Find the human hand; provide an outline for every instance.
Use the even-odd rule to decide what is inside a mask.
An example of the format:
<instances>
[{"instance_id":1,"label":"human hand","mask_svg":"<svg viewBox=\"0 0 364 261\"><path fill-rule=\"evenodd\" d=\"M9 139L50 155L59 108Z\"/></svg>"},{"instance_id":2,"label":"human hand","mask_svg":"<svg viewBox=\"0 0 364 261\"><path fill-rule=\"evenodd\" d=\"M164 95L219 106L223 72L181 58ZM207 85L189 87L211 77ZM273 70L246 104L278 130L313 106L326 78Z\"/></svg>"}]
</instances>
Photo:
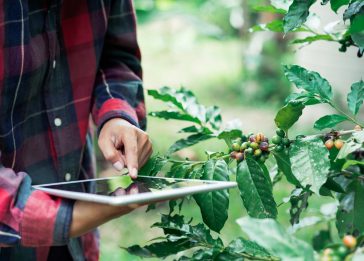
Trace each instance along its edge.
<instances>
[{"instance_id":1,"label":"human hand","mask_svg":"<svg viewBox=\"0 0 364 261\"><path fill-rule=\"evenodd\" d=\"M110 161L117 170L121 171L126 165L129 171L129 175L133 178L137 178L138 169L146 163L152 153L152 145L147 133L143 131L121 118L113 118L105 123L101 130L98 140L98 144L106 160Z\"/></svg>"}]
</instances>

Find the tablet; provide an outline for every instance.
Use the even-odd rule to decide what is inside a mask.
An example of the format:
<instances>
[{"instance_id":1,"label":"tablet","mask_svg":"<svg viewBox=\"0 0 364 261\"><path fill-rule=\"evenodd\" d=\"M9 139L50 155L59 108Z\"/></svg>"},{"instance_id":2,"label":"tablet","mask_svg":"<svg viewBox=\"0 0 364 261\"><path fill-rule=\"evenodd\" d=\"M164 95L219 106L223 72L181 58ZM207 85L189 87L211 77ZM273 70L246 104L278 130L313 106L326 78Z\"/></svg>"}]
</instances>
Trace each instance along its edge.
<instances>
[{"instance_id":1,"label":"tablet","mask_svg":"<svg viewBox=\"0 0 364 261\"><path fill-rule=\"evenodd\" d=\"M33 186L36 190L41 190L51 195L77 200L88 201L119 206L133 204L146 204L158 201L174 199L198 193L203 193L237 187L237 182L213 181L158 177L140 176L135 180L132 180L128 175L124 176L119 176L104 178L67 182L48 184Z\"/></svg>"}]
</instances>

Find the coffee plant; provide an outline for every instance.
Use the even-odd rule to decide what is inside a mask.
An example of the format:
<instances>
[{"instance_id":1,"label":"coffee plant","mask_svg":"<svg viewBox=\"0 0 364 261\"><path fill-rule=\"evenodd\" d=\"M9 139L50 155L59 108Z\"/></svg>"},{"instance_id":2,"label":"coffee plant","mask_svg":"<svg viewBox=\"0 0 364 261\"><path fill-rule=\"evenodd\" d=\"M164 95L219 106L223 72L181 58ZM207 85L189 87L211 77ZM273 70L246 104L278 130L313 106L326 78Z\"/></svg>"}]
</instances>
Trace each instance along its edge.
<instances>
[{"instance_id":1,"label":"coffee plant","mask_svg":"<svg viewBox=\"0 0 364 261\"><path fill-rule=\"evenodd\" d=\"M248 215L237 220L245 236L238 237L225 245L219 234L228 217L229 191L225 190L193 195L193 199L200 208L203 223L196 224L180 213L184 200L169 202L170 212L161 216L161 221L151 226L162 229L164 235L143 246L136 245L125 248L129 253L145 258L152 257L163 258L173 255L179 260L364 260L364 137L363 124L357 117L364 101L364 82L360 79L353 83L347 95L347 109L342 109L333 98L333 90L329 82L319 74L297 65L288 65L283 68L286 77L298 90L286 98L285 104L277 113L274 119L277 127L276 134L270 138L261 133L246 133L232 124L224 124L218 106L207 107L201 104L190 90L183 88L177 90L168 87L147 91L150 96L168 105L168 110L151 112L150 116L168 120L177 120L189 123L179 131L187 136L175 142L168 150L166 155L158 154L152 157L140 171L141 175L163 175L168 177L224 181L236 180L242 202ZM272 0L270 6L258 6L256 10L282 14L283 19L253 27L252 31L270 30L283 33L303 31L312 34L302 39L294 40L294 43L310 43L321 40L338 42L340 51L344 51L349 47L358 48L358 56L362 55L364 48L364 1L346 0L322 0L322 6L330 2L331 9L336 12L340 7L345 8L343 23L350 19L350 25L341 33L318 33L307 26L306 22L311 15L309 9L317 1L287 0ZM316 120L313 127L320 132L313 135L290 135L290 129L300 118L305 108L319 104L328 106L336 110L335 114L326 115ZM288 230L277 221L278 207L272 188L276 185L284 179L295 187L284 204L290 204L289 213L291 226ZM207 140L223 140L227 147L221 151L206 151L206 159L198 161L177 158L175 152ZM308 200L313 195L334 198L337 203L322 205L320 216L302 218L302 214L308 207ZM310 244L297 238L292 232L319 224L324 228L317 231ZM340 130L338 125L345 122L352 129Z\"/></svg>"}]
</instances>

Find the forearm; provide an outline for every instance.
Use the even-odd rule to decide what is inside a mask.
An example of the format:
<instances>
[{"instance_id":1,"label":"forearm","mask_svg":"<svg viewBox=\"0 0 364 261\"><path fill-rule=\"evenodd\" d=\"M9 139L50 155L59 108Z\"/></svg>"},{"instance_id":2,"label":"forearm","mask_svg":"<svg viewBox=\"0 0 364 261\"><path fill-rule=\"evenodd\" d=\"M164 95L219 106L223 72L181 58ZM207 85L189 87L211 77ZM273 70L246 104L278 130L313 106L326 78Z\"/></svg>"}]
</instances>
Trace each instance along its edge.
<instances>
[{"instance_id":1,"label":"forearm","mask_svg":"<svg viewBox=\"0 0 364 261\"><path fill-rule=\"evenodd\" d=\"M101 204L91 202L81 201L76 201L74 205L73 212L72 221L70 229L70 237L76 237L80 236L97 227L115 218L128 213L134 209L130 207L119 207Z\"/></svg>"}]
</instances>

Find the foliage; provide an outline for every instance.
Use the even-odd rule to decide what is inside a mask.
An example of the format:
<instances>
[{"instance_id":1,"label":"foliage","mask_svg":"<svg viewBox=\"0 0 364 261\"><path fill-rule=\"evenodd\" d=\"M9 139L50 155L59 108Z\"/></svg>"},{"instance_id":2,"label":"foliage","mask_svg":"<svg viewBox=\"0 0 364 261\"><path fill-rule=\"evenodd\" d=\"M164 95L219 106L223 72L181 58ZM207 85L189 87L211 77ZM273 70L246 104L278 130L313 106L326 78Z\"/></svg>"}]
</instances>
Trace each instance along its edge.
<instances>
[{"instance_id":1,"label":"foliage","mask_svg":"<svg viewBox=\"0 0 364 261\"><path fill-rule=\"evenodd\" d=\"M313 260L317 257L327 260L359 260L363 257L364 227L362 220L364 219L364 136L363 125L357 118L364 101L363 80L353 83L347 97L347 108L343 109L334 102L334 91L328 80L319 74L297 65L284 66L284 73L288 80L296 86L298 91L288 96L283 107L276 114L277 135L269 139L262 134L243 133L241 129L224 124L219 108L215 106L207 107L200 104L192 92L184 88L176 90L165 86L158 90L149 90L149 95L169 106L167 110L149 113L154 117L166 120L179 120L189 124L179 132L188 136L173 143L165 155L156 155L140 170L143 175L164 175L168 177L226 181L236 180L243 204L249 216L237 220L245 234L225 245L218 234L224 226L227 219L230 195L228 190L222 190L192 196L200 209L204 224L193 224L180 214L176 214L177 201L171 201L169 215L162 215L161 222L152 225L163 230L165 236L154 239L150 244L143 247L136 245L126 248L128 252L141 257L165 257L178 254L178 260ZM357 46L360 53L363 47L360 41L361 27L356 21L363 15L363 1L330 0L330 6L335 12L341 7L345 7L344 20L350 19L351 24L341 39L328 33L319 37L305 24L310 15L309 9L316 1L303 1L299 0L287 1L271 0L272 5L267 7L260 6L256 10L284 14L280 25L273 28L286 33L293 31L304 31L315 35L300 41L310 43L317 40L341 41L345 38L345 46ZM314 106L319 104L325 105L337 110L335 114L326 115L316 120L314 127L321 131L327 129L327 132L313 135L299 135L293 138L289 135L291 127L298 121L307 106ZM282 174L293 187L292 195L281 204L290 204L290 219L292 227L287 230L277 220L278 207L273 191L274 185L280 182ZM204 141L208 139L225 141L226 150L216 152L206 151L206 159L199 161L178 158L176 152ZM322 206L320 215L302 218L302 214L309 206L308 202L312 195L335 198L336 204ZM311 245L298 239L292 232L319 224L322 229L318 230ZM352 123L354 130L339 131L342 122ZM271 30L272 25L253 27L257 30ZM341 243L335 233L345 237ZM184 207L181 201L179 208Z\"/></svg>"}]
</instances>

